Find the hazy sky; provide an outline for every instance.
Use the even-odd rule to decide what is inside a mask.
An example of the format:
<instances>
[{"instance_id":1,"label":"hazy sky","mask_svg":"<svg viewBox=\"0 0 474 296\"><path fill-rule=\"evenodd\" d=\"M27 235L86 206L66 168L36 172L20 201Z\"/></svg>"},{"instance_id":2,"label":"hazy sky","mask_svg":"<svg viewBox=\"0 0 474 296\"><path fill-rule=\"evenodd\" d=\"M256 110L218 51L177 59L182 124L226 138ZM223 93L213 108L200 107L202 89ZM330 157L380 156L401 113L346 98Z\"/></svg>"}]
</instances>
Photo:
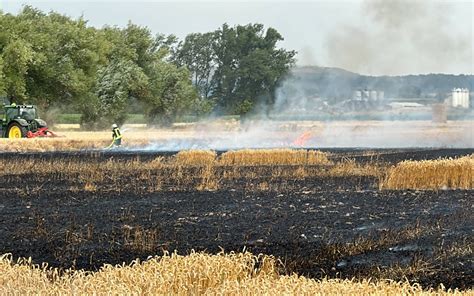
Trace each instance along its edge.
<instances>
[{"instance_id":1,"label":"hazy sky","mask_svg":"<svg viewBox=\"0 0 474 296\"><path fill-rule=\"evenodd\" d=\"M473 55L474 6L472 1L398 0L334 1L270 1L266 0L248 1L134 1L13 1L0 0L0 8L7 13L18 13L23 4L28 4L47 12L53 10L76 18L83 14L92 26L101 27L105 24L123 26L130 20L135 23L149 27L155 33L174 34L181 38L191 32L205 32L214 30L224 23L233 25L259 22L277 29L285 39L279 46L299 51L298 64L305 65L334 66L365 74L376 75L389 75L431 73L473 74Z\"/></svg>"}]
</instances>

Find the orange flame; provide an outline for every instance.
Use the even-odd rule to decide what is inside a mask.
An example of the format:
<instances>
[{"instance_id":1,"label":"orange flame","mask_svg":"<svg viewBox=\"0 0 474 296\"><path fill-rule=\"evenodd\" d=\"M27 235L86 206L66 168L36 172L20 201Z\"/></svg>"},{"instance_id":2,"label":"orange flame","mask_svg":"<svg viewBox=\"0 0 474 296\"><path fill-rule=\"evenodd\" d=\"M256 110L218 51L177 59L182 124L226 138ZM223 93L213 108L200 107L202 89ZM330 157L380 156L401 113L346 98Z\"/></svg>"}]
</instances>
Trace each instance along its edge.
<instances>
[{"instance_id":1,"label":"orange flame","mask_svg":"<svg viewBox=\"0 0 474 296\"><path fill-rule=\"evenodd\" d=\"M298 138L293 141L293 145L298 146L302 146L312 137L312 133L309 131L302 133Z\"/></svg>"}]
</instances>

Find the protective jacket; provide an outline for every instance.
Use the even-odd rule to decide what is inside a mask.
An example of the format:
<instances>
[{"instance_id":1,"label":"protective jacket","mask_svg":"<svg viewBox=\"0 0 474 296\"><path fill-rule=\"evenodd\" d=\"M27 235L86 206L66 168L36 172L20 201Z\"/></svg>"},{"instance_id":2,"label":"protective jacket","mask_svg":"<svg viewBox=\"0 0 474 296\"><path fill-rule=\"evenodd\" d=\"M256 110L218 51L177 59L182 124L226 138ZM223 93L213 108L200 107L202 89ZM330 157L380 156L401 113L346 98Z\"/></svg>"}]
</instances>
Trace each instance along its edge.
<instances>
[{"instance_id":1,"label":"protective jacket","mask_svg":"<svg viewBox=\"0 0 474 296\"><path fill-rule=\"evenodd\" d=\"M113 131L112 138L113 136L114 145L118 146L122 145L121 144L122 135L119 128L117 127L115 128L113 128L112 133Z\"/></svg>"}]
</instances>

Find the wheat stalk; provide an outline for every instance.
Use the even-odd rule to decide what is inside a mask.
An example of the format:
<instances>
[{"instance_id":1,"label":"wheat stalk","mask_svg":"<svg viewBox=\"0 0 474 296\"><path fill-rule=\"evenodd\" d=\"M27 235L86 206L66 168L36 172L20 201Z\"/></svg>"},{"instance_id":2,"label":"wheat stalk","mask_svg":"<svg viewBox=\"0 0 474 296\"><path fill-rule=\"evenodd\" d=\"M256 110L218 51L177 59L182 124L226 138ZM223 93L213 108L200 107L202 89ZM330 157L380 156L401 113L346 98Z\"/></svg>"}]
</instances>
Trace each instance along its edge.
<instances>
[{"instance_id":1,"label":"wheat stalk","mask_svg":"<svg viewBox=\"0 0 474 296\"><path fill-rule=\"evenodd\" d=\"M0 295L73 295L77 294L92 295L198 295L204 294L217 295L350 295L472 295L473 290L461 292L457 290L449 291L442 289L423 290L419 285L405 282L382 281L376 282L365 280L358 282L353 280L323 279L318 281L293 274L288 276L278 274L276 260L270 256L255 256L249 253L236 253L212 255L192 252L189 256L182 256L175 254L152 258L144 262L135 261L128 265L123 264L118 266L106 265L96 272L88 272L81 270L68 270L62 274L56 269L31 264L31 259L14 262L10 255L0 256Z\"/></svg>"}]
</instances>

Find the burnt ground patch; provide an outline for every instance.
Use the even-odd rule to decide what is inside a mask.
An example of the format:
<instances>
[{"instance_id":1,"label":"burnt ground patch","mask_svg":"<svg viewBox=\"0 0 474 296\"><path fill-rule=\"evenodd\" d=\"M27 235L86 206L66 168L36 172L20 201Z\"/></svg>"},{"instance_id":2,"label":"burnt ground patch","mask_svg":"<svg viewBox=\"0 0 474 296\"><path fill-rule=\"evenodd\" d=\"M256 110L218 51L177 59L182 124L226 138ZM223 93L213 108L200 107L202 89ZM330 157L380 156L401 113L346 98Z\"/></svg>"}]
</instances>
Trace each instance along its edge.
<instances>
[{"instance_id":1,"label":"burnt ground patch","mask_svg":"<svg viewBox=\"0 0 474 296\"><path fill-rule=\"evenodd\" d=\"M35 263L48 262L49 265L64 268L72 267L94 270L106 263L112 264L126 262L175 250L184 255L192 250L212 252L245 250L277 256L281 261L282 272L293 272L310 277L385 278L418 282L426 287L443 285L454 288L472 288L474 284L473 190L417 191L378 191L376 178L368 176L316 177L301 179L276 179L262 171L256 171L255 177L230 180L216 191L198 191L193 183L187 190L176 191L171 183L158 192L148 192L146 180L139 181L133 176L122 176L118 179L104 178L103 183L96 183L97 189L85 190L76 176L61 173L54 176L17 175L11 171L0 180L0 253L11 253L16 257L32 257ZM339 151L341 157L353 157L358 162L363 162L374 154L357 151ZM421 158L451 156L455 152L443 153L438 151L416 156ZM393 163L403 159L402 151L395 151L396 156L386 161ZM256 186L266 182L277 185L267 189ZM96 155L90 158L82 156L84 162L98 159ZM407 153L404 158L415 158L414 154ZM16 155L14 161L21 161L21 156Z\"/></svg>"},{"instance_id":2,"label":"burnt ground patch","mask_svg":"<svg viewBox=\"0 0 474 296\"><path fill-rule=\"evenodd\" d=\"M210 252L247 250L277 256L284 264L286 271L313 277L331 276L352 277L378 276L402 280L405 276L426 286L435 286L441 282L448 287L468 288L473 286L474 268L472 253L473 242L472 191L456 191L425 192L417 191L326 191L318 192L298 191L283 194L276 192L246 192L238 190L215 191L161 192L148 194L75 192L50 193L44 192L21 198L11 193L3 197L0 209L0 253L13 253L17 257L32 257L36 263L47 262L52 266L96 269L105 263L119 263L175 250L184 255L192 250Z\"/></svg>"}]
</instances>

